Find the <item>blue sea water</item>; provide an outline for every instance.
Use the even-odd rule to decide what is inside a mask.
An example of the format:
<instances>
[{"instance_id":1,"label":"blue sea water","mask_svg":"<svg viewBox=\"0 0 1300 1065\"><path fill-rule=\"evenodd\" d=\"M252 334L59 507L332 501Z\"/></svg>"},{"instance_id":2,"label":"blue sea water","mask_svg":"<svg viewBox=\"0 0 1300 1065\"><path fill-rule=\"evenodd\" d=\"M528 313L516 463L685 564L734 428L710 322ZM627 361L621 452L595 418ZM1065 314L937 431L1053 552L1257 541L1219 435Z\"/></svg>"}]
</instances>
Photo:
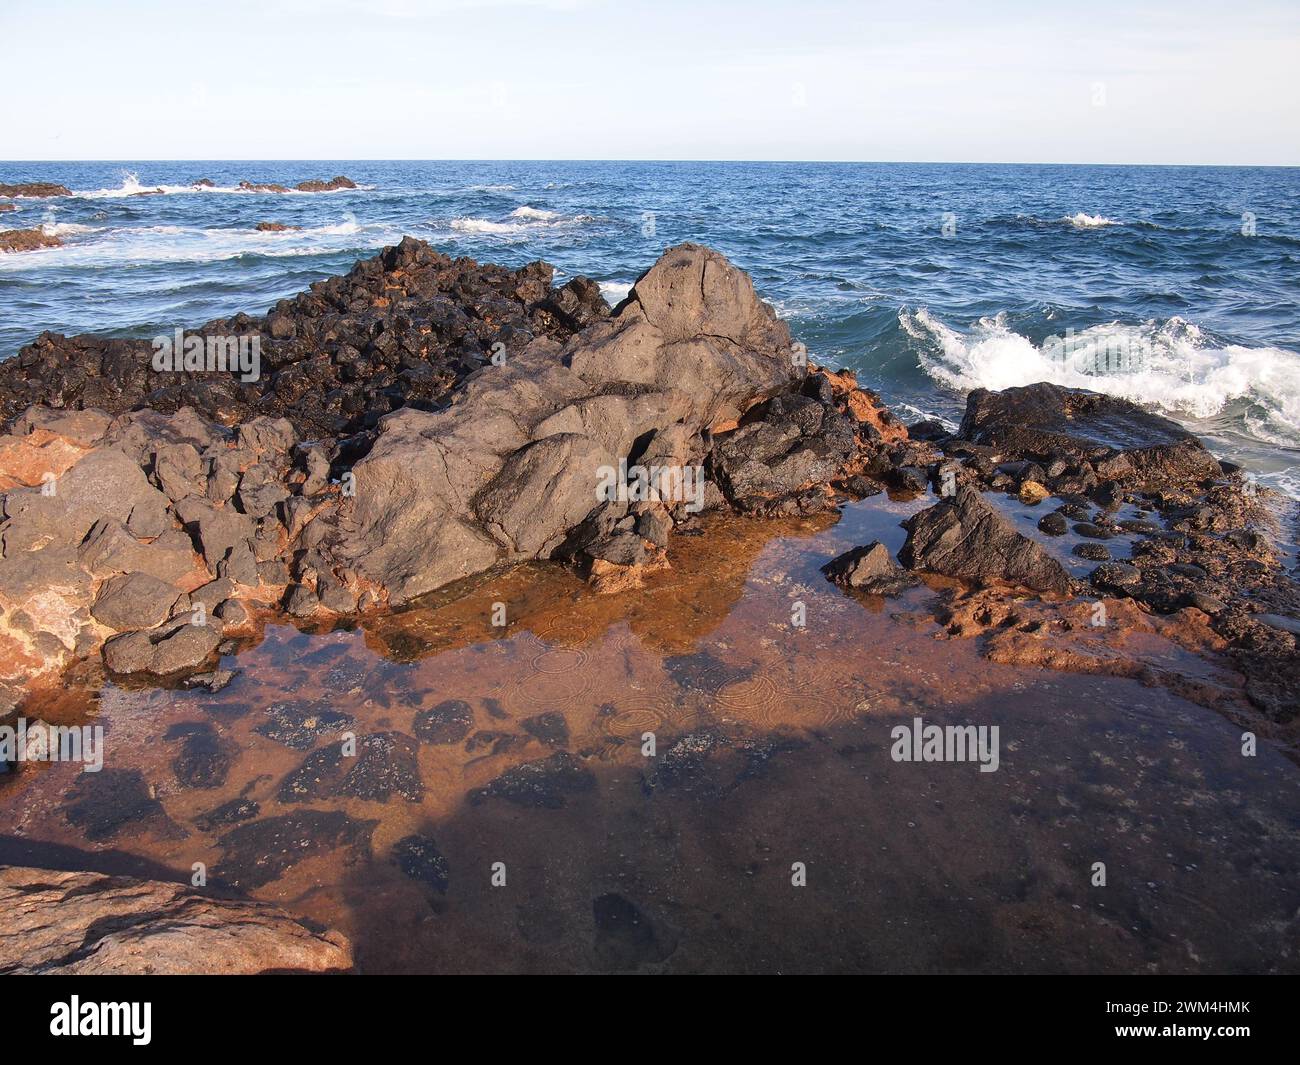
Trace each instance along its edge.
<instances>
[{"instance_id":1,"label":"blue sea water","mask_svg":"<svg viewBox=\"0 0 1300 1065\"><path fill-rule=\"evenodd\" d=\"M820 363L852 367L905 416L959 420L966 390L1052 380L1127 396L1181 420L1268 483L1300 495L1300 169L912 164L521 162L311 162L0 163L0 182L55 181L75 190L73 197L17 201L18 211L0 216L2 228L42 227L66 241L62 248L0 256L0 358L8 357L43 330L149 336L240 310L256 312L410 233L451 254L516 265L541 257L556 266L559 280L581 273L599 280L613 303L667 245L689 240L716 246L747 271ZM236 191L239 180L286 184L345 173L363 187L354 191L288 195ZM301 226L299 232L258 233L259 220ZM206 177L215 189L190 187Z\"/></svg>"}]
</instances>

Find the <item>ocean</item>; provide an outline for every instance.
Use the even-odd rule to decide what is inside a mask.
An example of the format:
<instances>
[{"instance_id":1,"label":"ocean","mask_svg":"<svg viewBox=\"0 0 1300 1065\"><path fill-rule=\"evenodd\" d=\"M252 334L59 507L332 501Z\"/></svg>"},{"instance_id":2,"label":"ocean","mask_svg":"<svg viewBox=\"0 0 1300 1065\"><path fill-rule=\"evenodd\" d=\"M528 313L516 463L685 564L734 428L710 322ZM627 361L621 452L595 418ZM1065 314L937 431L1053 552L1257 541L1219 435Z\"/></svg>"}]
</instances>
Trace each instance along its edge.
<instances>
[{"instance_id":1,"label":"ocean","mask_svg":"<svg viewBox=\"0 0 1300 1065\"><path fill-rule=\"evenodd\" d=\"M3 228L41 228L66 242L61 248L0 255L0 359L9 357L44 330L150 337L241 310L256 313L410 233L449 253L515 266L540 257L556 266L557 280L585 273L616 303L665 247L687 240L715 246L748 272L820 364L851 367L905 417L960 421L966 391L1049 380L1125 396L1168 414L1202 435L1220 456L1242 463L1262 481L1300 499L1300 169L1025 165L607 162L234 162L0 163L0 182L53 181L74 190L72 197L16 201L19 210L0 216ZM355 179L359 189L322 193L259 193L238 190L239 181L291 184L337 174ZM258 232L259 221L301 227L282 233Z\"/></svg>"}]
</instances>

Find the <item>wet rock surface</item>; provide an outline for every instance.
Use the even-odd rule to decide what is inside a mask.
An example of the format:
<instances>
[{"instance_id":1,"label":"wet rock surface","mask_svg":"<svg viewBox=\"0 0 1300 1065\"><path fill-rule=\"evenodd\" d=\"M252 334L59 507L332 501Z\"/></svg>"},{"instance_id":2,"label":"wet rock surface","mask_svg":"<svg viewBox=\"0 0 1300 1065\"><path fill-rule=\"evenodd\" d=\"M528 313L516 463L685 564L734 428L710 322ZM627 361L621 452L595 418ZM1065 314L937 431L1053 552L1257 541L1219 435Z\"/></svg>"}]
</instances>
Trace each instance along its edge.
<instances>
[{"instance_id":1,"label":"wet rock surface","mask_svg":"<svg viewBox=\"0 0 1300 1065\"><path fill-rule=\"evenodd\" d=\"M0 866L0 911L5 934L0 937L0 974L71 974L80 975L247 974L284 971L310 972L349 971L352 967L352 951L347 939L337 932L321 929L265 903L220 898L176 884L89 872L74 872Z\"/></svg>"},{"instance_id":2,"label":"wet rock surface","mask_svg":"<svg viewBox=\"0 0 1300 1065\"><path fill-rule=\"evenodd\" d=\"M909 519L907 540L900 552L900 559L908 568L977 581L1002 581L1042 592L1066 593L1071 587L1070 577L1061 564L1036 543L1020 533L988 504L974 488L962 487L952 501L941 502Z\"/></svg>"},{"instance_id":3,"label":"wet rock surface","mask_svg":"<svg viewBox=\"0 0 1300 1065\"><path fill-rule=\"evenodd\" d=\"M20 230L0 230L0 252L11 253L61 247L62 241L57 237L46 233L39 229L22 229Z\"/></svg>"}]
</instances>

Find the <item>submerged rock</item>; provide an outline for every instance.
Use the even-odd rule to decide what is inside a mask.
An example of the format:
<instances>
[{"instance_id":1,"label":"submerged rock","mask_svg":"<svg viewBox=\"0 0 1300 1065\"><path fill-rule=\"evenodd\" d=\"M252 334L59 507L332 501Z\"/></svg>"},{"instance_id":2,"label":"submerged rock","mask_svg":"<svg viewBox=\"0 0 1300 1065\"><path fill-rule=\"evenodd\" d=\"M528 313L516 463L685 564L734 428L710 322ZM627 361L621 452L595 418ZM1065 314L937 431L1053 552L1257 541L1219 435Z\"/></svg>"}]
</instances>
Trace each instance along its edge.
<instances>
[{"instance_id":1,"label":"submerged rock","mask_svg":"<svg viewBox=\"0 0 1300 1065\"><path fill-rule=\"evenodd\" d=\"M569 797L595 791L597 778L574 756L566 752L559 752L543 760L522 763L509 769L486 786L472 791L469 796L470 803L477 805L490 798L500 798L519 806L550 809L558 809L567 805Z\"/></svg>"},{"instance_id":2,"label":"submerged rock","mask_svg":"<svg viewBox=\"0 0 1300 1065\"><path fill-rule=\"evenodd\" d=\"M276 880L298 862L342 848L350 849L360 857L369 859L371 836L377 821L356 821L339 811L303 810L296 812L241 824L224 834L216 843L223 852L222 861L211 871L222 882L238 888L255 889Z\"/></svg>"}]
</instances>

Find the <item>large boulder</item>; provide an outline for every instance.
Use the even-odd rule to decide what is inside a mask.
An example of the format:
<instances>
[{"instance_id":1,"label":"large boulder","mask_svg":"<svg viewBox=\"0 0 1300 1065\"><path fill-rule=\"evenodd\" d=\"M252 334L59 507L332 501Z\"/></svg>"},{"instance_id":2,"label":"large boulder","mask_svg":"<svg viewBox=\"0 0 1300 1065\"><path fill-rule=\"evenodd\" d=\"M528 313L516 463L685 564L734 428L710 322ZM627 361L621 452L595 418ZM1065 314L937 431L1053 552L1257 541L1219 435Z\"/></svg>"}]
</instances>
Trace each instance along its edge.
<instances>
[{"instance_id":1,"label":"large boulder","mask_svg":"<svg viewBox=\"0 0 1300 1065\"><path fill-rule=\"evenodd\" d=\"M793 355L788 329L754 293L751 280L716 252L691 244L668 250L637 283L614 317L590 326L563 347L539 338L499 365L488 365L465 381L444 411L401 410L382 421L373 449L351 471L355 494L343 497L338 525L327 547L338 564L358 574L361 584L383 586L391 603L400 603L504 560L552 557L603 502L597 491L604 471L636 458L656 436L677 425L691 437L716 424L733 424L752 406L787 389L803 374ZM789 475L798 481L819 471L811 460Z\"/></svg>"},{"instance_id":2,"label":"large boulder","mask_svg":"<svg viewBox=\"0 0 1300 1065\"><path fill-rule=\"evenodd\" d=\"M1071 589L1071 579L1062 565L1035 542L1021 534L972 487L962 486L953 500L941 502L914 515L907 521L908 537L899 554L900 561L910 569L980 582L998 581L1027 587L1035 591L1065 593Z\"/></svg>"},{"instance_id":3,"label":"large boulder","mask_svg":"<svg viewBox=\"0 0 1300 1065\"><path fill-rule=\"evenodd\" d=\"M1089 462L1101 481L1115 481L1140 490L1157 490L1189 485L1221 476L1222 468L1194 435L1167 418L1152 413L1127 400L1103 394L1044 383L993 392L979 388L970 393L959 435L968 442L998 449L1004 459L1026 459L1046 463L1061 459L1074 463Z\"/></svg>"},{"instance_id":4,"label":"large boulder","mask_svg":"<svg viewBox=\"0 0 1300 1065\"><path fill-rule=\"evenodd\" d=\"M0 866L0 974L151 975L227 975L290 971L307 972L345 972L353 967L351 947L346 937L332 930L321 930L275 906L257 902L217 898L177 884L96 873L47 870Z\"/></svg>"}]
</instances>

